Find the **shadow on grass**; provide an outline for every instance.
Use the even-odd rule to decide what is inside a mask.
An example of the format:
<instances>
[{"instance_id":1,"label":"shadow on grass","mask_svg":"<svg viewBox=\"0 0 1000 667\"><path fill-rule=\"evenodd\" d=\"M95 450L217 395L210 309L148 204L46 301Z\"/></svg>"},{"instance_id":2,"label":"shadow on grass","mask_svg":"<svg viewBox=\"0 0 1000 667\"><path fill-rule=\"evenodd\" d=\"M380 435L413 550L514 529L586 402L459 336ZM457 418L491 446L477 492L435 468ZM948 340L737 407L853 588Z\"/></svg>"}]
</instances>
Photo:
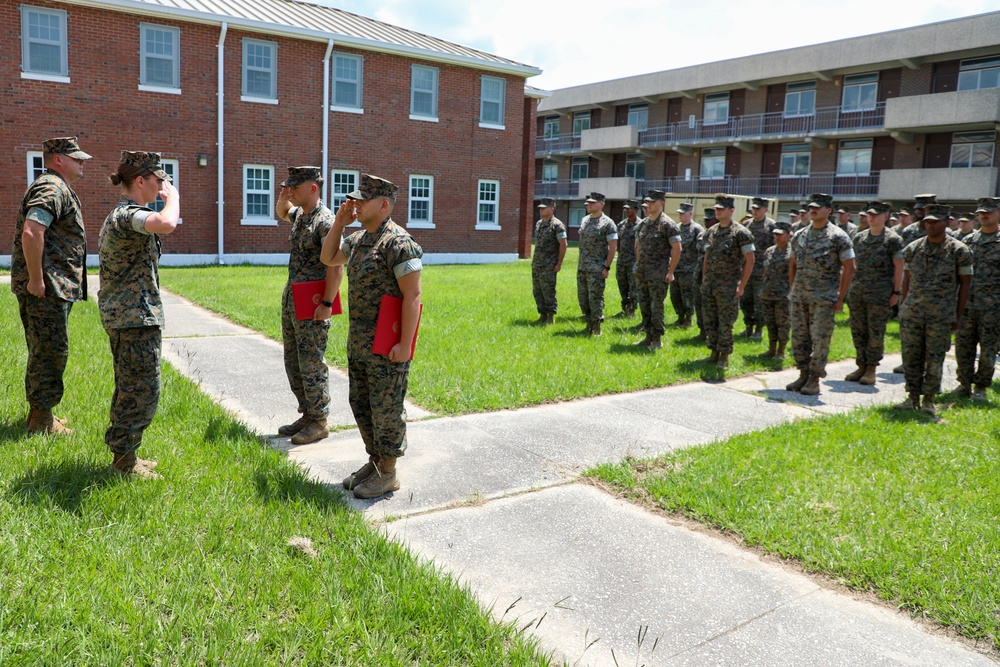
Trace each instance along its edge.
<instances>
[{"instance_id":1,"label":"shadow on grass","mask_svg":"<svg viewBox=\"0 0 1000 667\"><path fill-rule=\"evenodd\" d=\"M253 479L257 494L263 500L285 503L292 502L306 502L322 510L337 513L349 511L344 495L337 487L310 480L301 471L289 465L264 465L258 468Z\"/></svg>"},{"instance_id":2,"label":"shadow on grass","mask_svg":"<svg viewBox=\"0 0 1000 667\"><path fill-rule=\"evenodd\" d=\"M41 506L52 504L69 513L79 515L81 505L86 497L93 491L108 485L123 482L122 478L111 470L110 465L99 465L83 460L73 460L43 465L12 480L8 495L15 500Z\"/></svg>"},{"instance_id":3,"label":"shadow on grass","mask_svg":"<svg viewBox=\"0 0 1000 667\"><path fill-rule=\"evenodd\" d=\"M263 442L263 440L255 434L249 431L244 425L232 418L224 416L213 416L209 421L204 433L205 442L216 443L234 440L247 439Z\"/></svg>"},{"instance_id":4,"label":"shadow on grass","mask_svg":"<svg viewBox=\"0 0 1000 667\"><path fill-rule=\"evenodd\" d=\"M526 327L536 327L541 328L543 325L536 319L517 318L509 320L509 324L513 326Z\"/></svg>"},{"instance_id":5,"label":"shadow on grass","mask_svg":"<svg viewBox=\"0 0 1000 667\"><path fill-rule=\"evenodd\" d=\"M0 423L0 444L15 442L29 437L25 425L23 421L16 421L14 422L4 421Z\"/></svg>"},{"instance_id":6,"label":"shadow on grass","mask_svg":"<svg viewBox=\"0 0 1000 667\"><path fill-rule=\"evenodd\" d=\"M555 331L552 335L557 336L563 337L578 338L588 337L591 335L584 329L576 329L572 330Z\"/></svg>"},{"instance_id":7,"label":"shadow on grass","mask_svg":"<svg viewBox=\"0 0 1000 667\"><path fill-rule=\"evenodd\" d=\"M896 409L890 406L883 406L876 409L884 420L895 423L927 423L936 421L935 418L923 413L918 410L906 410Z\"/></svg>"},{"instance_id":8,"label":"shadow on grass","mask_svg":"<svg viewBox=\"0 0 1000 667\"><path fill-rule=\"evenodd\" d=\"M608 351L614 354L651 355L656 352L652 350L646 345L638 345L630 343L616 343L610 345Z\"/></svg>"},{"instance_id":9,"label":"shadow on grass","mask_svg":"<svg viewBox=\"0 0 1000 667\"><path fill-rule=\"evenodd\" d=\"M691 336L683 338L675 338L671 340L672 345L685 346L695 346L704 348L707 353L708 348L705 340L698 338L697 333Z\"/></svg>"}]
</instances>

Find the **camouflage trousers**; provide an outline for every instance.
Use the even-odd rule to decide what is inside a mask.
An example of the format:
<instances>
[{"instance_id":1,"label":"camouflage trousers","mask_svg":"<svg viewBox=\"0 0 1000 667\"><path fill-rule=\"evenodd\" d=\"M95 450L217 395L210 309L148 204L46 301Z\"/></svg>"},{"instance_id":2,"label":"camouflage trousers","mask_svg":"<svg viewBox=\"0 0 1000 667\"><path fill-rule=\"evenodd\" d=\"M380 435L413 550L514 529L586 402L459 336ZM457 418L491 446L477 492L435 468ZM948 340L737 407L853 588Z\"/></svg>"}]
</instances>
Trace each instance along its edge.
<instances>
[{"instance_id":1,"label":"camouflage trousers","mask_svg":"<svg viewBox=\"0 0 1000 667\"><path fill-rule=\"evenodd\" d=\"M601 272L592 272L578 271L577 277L578 300L582 312L587 322L593 324L602 322L604 318L604 296L606 279L601 277Z\"/></svg>"},{"instance_id":2,"label":"camouflage trousers","mask_svg":"<svg viewBox=\"0 0 1000 667\"><path fill-rule=\"evenodd\" d=\"M886 304L871 303L857 299L849 301L851 331L853 343L856 349L856 360L859 367L872 366L877 366L883 357L884 349L884 339L886 328L892 309Z\"/></svg>"},{"instance_id":3,"label":"camouflage trousers","mask_svg":"<svg viewBox=\"0 0 1000 667\"><path fill-rule=\"evenodd\" d=\"M621 298L623 312L634 312L638 305L638 298L639 290L638 279L634 265L625 264L619 261L616 265L616 278Z\"/></svg>"},{"instance_id":4,"label":"camouflage trousers","mask_svg":"<svg viewBox=\"0 0 1000 667\"><path fill-rule=\"evenodd\" d=\"M556 288L558 275L551 266L536 266L532 265L532 279L533 295L539 315L556 314L558 306Z\"/></svg>"},{"instance_id":5,"label":"camouflage trousers","mask_svg":"<svg viewBox=\"0 0 1000 667\"><path fill-rule=\"evenodd\" d=\"M729 283L723 286L716 286L701 289L702 305L702 315L704 319L704 329L709 349L722 354L731 354L734 348L733 327L739 313L739 301L734 295L735 287ZM699 321L700 327L703 322Z\"/></svg>"},{"instance_id":6,"label":"camouflage trousers","mask_svg":"<svg viewBox=\"0 0 1000 667\"><path fill-rule=\"evenodd\" d=\"M668 284L664 282L662 273L656 271L638 272L638 298L642 319L642 324L646 334L657 338L662 337L665 331L665 314L664 310L668 287Z\"/></svg>"},{"instance_id":7,"label":"camouflage trousers","mask_svg":"<svg viewBox=\"0 0 1000 667\"><path fill-rule=\"evenodd\" d=\"M932 395L940 393L944 359L951 345L951 323L925 323L905 318L900 321L900 338L906 389L908 394Z\"/></svg>"},{"instance_id":8,"label":"camouflage trousers","mask_svg":"<svg viewBox=\"0 0 1000 667\"><path fill-rule=\"evenodd\" d=\"M367 452L370 456L392 458L403 456L407 446L405 400L408 383L408 373L411 362L395 363L384 356L370 353L348 358L349 388L349 402Z\"/></svg>"},{"instance_id":9,"label":"camouflage trousers","mask_svg":"<svg viewBox=\"0 0 1000 667\"><path fill-rule=\"evenodd\" d=\"M670 286L670 294L671 304L678 318L690 317L695 314L695 301L698 291L694 272L675 272L675 280Z\"/></svg>"},{"instance_id":10,"label":"camouflage trousers","mask_svg":"<svg viewBox=\"0 0 1000 667\"><path fill-rule=\"evenodd\" d=\"M18 296L20 318L23 325L28 354L25 376L25 393L29 405L37 409L48 410L59 404L64 394L63 376L69 353L67 326L72 303L51 297L39 298L32 295Z\"/></svg>"},{"instance_id":11,"label":"camouflage trousers","mask_svg":"<svg viewBox=\"0 0 1000 667\"><path fill-rule=\"evenodd\" d=\"M785 298L778 299L767 299L761 300L762 314L764 324L767 328L769 336L769 341L775 341L781 343L787 343L789 339L790 327L790 310L789 301Z\"/></svg>"},{"instance_id":12,"label":"camouflage trousers","mask_svg":"<svg viewBox=\"0 0 1000 667\"><path fill-rule=\"evenodd\" d=\"M812 376L825 377L832 335L834 330L835 314L833 303L804 303L792 300L790 309L792 349L796 367L801 371L805 370Z\"/></svg>"},{"instance_id":13,"label":"camouflage trousers","mask_svg":"<svg viewBox=\"0 0 1000 667\"><path fill-rule=\"evenodd\" d=\"M706 336L706 329L704 325L702 310L702 305L703 301L701 293L702 273L702 267L699 265L694 274L694 310L696 314L697 323L701 334Z\"/></svg>"},{"instance_id":14,"label":"camouflage trousers","mask_svg":"<svg viewBox=\"0 0 1000 667\"><path fill-rule=\"evenodd\" d=\"M967 386L973 383L981 387L989 387L992 383L1000 339L1000 311L994 310L965 309L955 340L956 356L959 383ZM977 346L979 350L978 370L975 367Z\"/></svg>"},{"instance_id":15,"label":"camouflage trousers","mask_svg":"<svg viewBox=\"0 0 1000 667\"><path fill-rule=\"evenodd\" d=\"M744 323L747 327L754 326L761 326L765 325L763 310L761 303L761 298L763 290L763 273L753 273L746 284L744 293L740 300L740 304L744 317Z\"/></svg>"},{"instance_id":16,"label":"camouflage trousers","mask_svg":"<svg viewBox=\"0 0 1000 667\"><path fill-rule=\"evenodd\" d=\"M286 287L283 297L282 308L282 334L284 353L284 364L290 387L298 402L298 412L311 419L324 419L328 416L330 402L328 368L325 362L325 353L328 341L329 320L299 320L295 318L294 305L290 287Z\"/></svg>"},{"instance_id":17,"label":"camouflage trousers","mask_svg":"<svg viewBox=\"0 0 1000 667\"><path fill-rule=\"evenodd\" d=\"M161 328L156 326L107 330L113 358L115 387L110 409L110 425L105 434L105 441L111 451L117 454L127 454L139 448L144 430L150 425L157 410L160 394Z\"/></svg>"}]
</instances>

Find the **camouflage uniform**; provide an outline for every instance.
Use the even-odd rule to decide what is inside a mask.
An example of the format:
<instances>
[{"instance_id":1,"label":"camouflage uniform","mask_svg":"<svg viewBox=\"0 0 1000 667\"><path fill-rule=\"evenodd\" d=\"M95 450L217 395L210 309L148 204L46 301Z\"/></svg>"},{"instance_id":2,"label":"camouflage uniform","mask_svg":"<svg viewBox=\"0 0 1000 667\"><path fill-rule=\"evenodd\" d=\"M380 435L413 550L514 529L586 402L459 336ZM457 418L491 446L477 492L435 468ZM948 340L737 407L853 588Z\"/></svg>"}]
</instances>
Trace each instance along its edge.
<instances>
[{"instance_id":1,"label":"camouflage uniform","mask_svg":"<svg viewBox=\"0 0 1000 667\"><path fill-rule=\"evenodd\" d=\"M67 325L73 302L85 300L87 293L85 264L86 256L85 230L79 199L66 181L55 172L44 173L30 185L23 196L15 228L11 261L11 290L16 296L28 351L25 379L25 393L30 406L37 409L49 410L60 402L64 392L63 375L69 352ZM40 299L27 291L29 277L22 244L22 235L28 214L34 208L41 209L52 218L46 226L42 259L42 271L46 296ZM41 225L43 220L35 219Z\"/></svg>"},{"instance_id":2,"label":"camouflage uniform","mask_svg":"<svg viewBox=\"0 0 1000 667\"><path fill-rule=\"evenodd\" d=\"M766 218L762 221L758 222L751 220L745 225L754 237L755 257L755 263L740 303L744 318L744 324L749 328L756 326L763 327L765 323L763 308L760 302L762 293L764 268L764 255L768 248L774 245L773 231L775 222L772 218Z\"/></svg>"},{"instance_id":3,"label":"camouflage uniform","mask_svg":"<svg viewBox=\"0 0 1000 667\"><path fill-rule=\"evenodd\" d=\"M853 241L856 235L859 231L859 226L851 222L846 223L848 224L841 226L838 222L838 226L840 230L845 232L849 238Z\"/></svg>"},{"instance_id":4,"label":"camouflage uniform","mask_svg":"<svg viewBox=\"0 0 1000 667\"><path fill-rule=\"evenodd\" d=\"M679 318L688 318L696 313L696 299L698 295L698 284L697 279L700 275L700 265L704 255L698 249L700 235L705 231L703 226L694 222L686 224L678 223L682 248L681 258L675 270L675 279L670 288L671 303L676 313Z\"/></svg>"},{"instance_id":5,"label":"camouflage uniform","mask_svg":"<svg viewBox=\"0 0 1000 667\"><path fill-rule=\"evenodd\" d=\"M706 231L704 237L705 255L704 275L701 287L702 311L705 322L704 328L709 349L720 354L729 354L734 350L733 327L739 312L739 299L734 295L742 276L745 253L754 251L753 236L745 226L733 221L727 228L718 223Z\"/></svg>"},{"instance_id":6,"label":"camouflage uniform","mask_svg":"<svg viewBox=\"0 0 1000 667\"><path fill-rule=\"evenodd\" d=\"M578 298L582 313L589 324L598 324L604 321L604 295L606 279L600 275L604 269L609 247L608 242L618 238L617 227L611 218L602 214L600 218L594 219L589 215L585 216L581 222L579 237L579 258L577 278Z\"/></svg>"},{"instance_id":7,"label":"camouflage uniform","mask_svg":"<svg viewBox=\"0 0 1000 667\"><path fill-rule=\"evenodd\" d=\"M372 351L377 320L383 294L403 297L397 279L422 269L422 249L405 230L388 218L372 233L362 229L342 240L341 249L348 260L347 267L350 327L347 344L349 380L349 402L368 454L378 458L395 458L403 455L407 446L405 401L410 361L397 363Z\"/></svg>"},{"instance_id":8,"label":"camouflage uniform","mask_svg":"<svg viewBox=\"0 0 1000 667\"><path fill-rule=\"evenodd\" d=\"M162 251L159 235L144 231L145 220L154 211L124 196L107 217L99 234L100 288L98 301L102 324L109 337L114 366L115 389L110 408L110 425L105 434L105 442L115 454L127 454L139 448L144 430L149 426L156 412L160 395L161 330L164 324L164 312L160 295L158 277L158 262Z\"/></svg>"},{"instance_id":9,"label":"camouflage uniform","mask_svg":"<svg viewBox=\"0 0 1000 667\"><path fill-rule=\"evenodd\" d=\"M885 228L881 235L873 236L870 229L856 233L853 241L856 263L856 272L847 297L847 302L850 309L850 322L853 343L856 349L856 359L858 367L877 366L883 357L885 332L892 308L888 305L894 289L894 260L902 258L903 241L892 229Z\"/></svg>"},{"instance_id":10,"label":"camouflage uniform","mask_svg":"<svg viewBox=\"0 0 1000 667\"><path fill-rule=\"evenodd\" d=\"M330 320L296 319L292 287L293 283L326 280L327 267L320 262L320 253L324 239L332 227L334 215L330 209L320 202L310 213L304 215L300 207L293 207L287 214L292 226L289 236L291 247L288 268L288 278L282 296L282 313L281 320L285 370L292 391L298 401L298 412L314 421L327 419L330 404L328 369L325 360Z\"/></svg>"},{"instance_id":11,"label":"camouflage uniform","mask_svg":"<svg viewBox=\"0 0 1000 667\"><path fill-rule=\"evenodd\" d=\"M968 300L955 341L959 383L964 386L974 384L980 387L989 387L992 383L998 349L1000 345L1000 233L987 235L978 230L965 239L974 259L974 274L971 280ZM977 345L979 349L978 370L974 369Z\"/></svg>"},{"instance_id":12,"label":"camouflage uniform","mask_svg":"<svg viewBox=\"0 0 1000 667\"><path fill-rule=\"evenodd\" d=\"M540 315L552 314L557 314L557 296L556 292L557 276L555 269L559 259L560 240L567 238L567 231L565 226L558 218L552 217L549 222L539 219L535 225L534 236L535 246L532 261L532 276L533 294L537 309Z\"/></svg>"},{"instance_id":13,"label":"camouflage uniform","mask_svg":"<svg viewBox=\"0 0 1000 667\"><path fill-rule=\"evenodd\" d=\"M783 250L776 245L769 247L763 256L763 263L766 269L766 275L762 281L761 299L764 321L769 333L769 339L781 343L787 343L789 339L790 319L788 295L789 289L789 264L791 257L791 247L789 243Z\"/></svg>"},{"instance_id":14,"label":"camouflage uniform","mask_svg":"<svg viewBox=\"0 0 1000 667\"><path fill-rule=\"evenodd\" d=\"M627 218L618 223L618 254L616 268L616 278L622 301L622 311L627 314L634 312L638 304L639 286L636 271L635 243L638 228L641 223L641 219L631 223Z\"/></svg>"},{"instance_id":15,"label":"camouflage uniform","mask_svg":"<svg viewBox=\"0 0 1000 667\"><path fill-rule=\"evenodd\" d=\"M672 248L670 244L681 241L680 231L676 223L665 213L661 213L657 219L645 217L638 228L637 239L639 254L637 262L636 273L639 286L639 303L642 316L642 325L645 332L655 338L661 338L665 330L664 311L664 302L667 294L668 286L664 279L669 269Z\"/></svg>"},{"instance_id":16,"label":"camouflage uniform","mask_svg":"<svg viewBox=\"0 0 1000 667\"><path fill-rule=\"evenodd\" d=\"M926 231L921 221L915 219L915 221L902 230L899 234L905 247L914 241L926 236Z\"/></svg>"},{"instance_id":17,"label":"camouflage uniform","mask_svg":"<svg viewBox=\"0 0 1000 667\"><path fill-rule=\"evenodd\" d=\"M793 356L799 371L807 371L810 376L825 377L830 344L834 328L835 305L839 295L842 262L855 257L850 238L837 224L829 222L824 228L816 229L811 225L795 233L790 242L793 257L796 262L796 275L790 291L792 340Z\"/></svg>"},{"instance_id":18,"label":"camouflage uniform","mask_svg":"<svg viewBox=\"0 0 1000 667\"><path fill-rule=\"evenodd\" d=\"M940 393L944 358L951 345L951 326L956 316L959 275L973 275L973 254L966 245L946 235L939 245L931 244L925 236L905 247L903 254L905 270L909 272L908 295L900 309L900 337L907 394L934 395Z\"/></svg>"}]
</instances>

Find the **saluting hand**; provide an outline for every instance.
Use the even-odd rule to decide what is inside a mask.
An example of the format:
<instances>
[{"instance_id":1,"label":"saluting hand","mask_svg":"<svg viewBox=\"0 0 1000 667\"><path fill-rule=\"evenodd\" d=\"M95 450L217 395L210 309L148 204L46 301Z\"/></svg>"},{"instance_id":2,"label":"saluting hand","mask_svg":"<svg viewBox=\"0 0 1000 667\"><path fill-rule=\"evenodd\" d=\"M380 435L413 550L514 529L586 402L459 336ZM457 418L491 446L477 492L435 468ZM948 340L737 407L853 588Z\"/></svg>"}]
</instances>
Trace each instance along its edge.
<instances>
[{"instance_id":1,"label":"saluting hand","mask_svg":"<svg viewBox=\"0 0 1000 667\"><path fill-rule=\"evenodd\" d=\"M350 199L341 204L336 213L334 225L342 229L355 221L357 216L353 202Z\"/></svg>"},{"instance_id":2,"label":"saluting hand","mask_svg":"<svg viewBox=\"0 0 1000 667\"><path fill-rule=\"evenodd\" d=\"M171 182L164 180L161 184L159 195L165 202L171 200L172 198L179 197L179 193L176 187Z\"/></svg>"}]
</instances>

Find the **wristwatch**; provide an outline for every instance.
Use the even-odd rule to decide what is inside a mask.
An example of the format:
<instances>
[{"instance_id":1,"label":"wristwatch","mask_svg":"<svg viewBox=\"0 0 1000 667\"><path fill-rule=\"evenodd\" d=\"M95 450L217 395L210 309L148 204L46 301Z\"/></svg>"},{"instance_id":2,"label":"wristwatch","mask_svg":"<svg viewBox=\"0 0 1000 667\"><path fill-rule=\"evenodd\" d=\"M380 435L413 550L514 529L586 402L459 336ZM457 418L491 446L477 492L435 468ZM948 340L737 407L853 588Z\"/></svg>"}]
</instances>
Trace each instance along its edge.
<instances>
[{"instance_id":1,"label":"wristwatch","mask_svg":"<svg viewBox=\"0 0 1000 667\"><path fill-rule=\"evenodd\" d=\"M897 290L895 290L891 293L894 295L901 295L901 291Z\"/></svg>"},{"instance_id":2,"label":"wristwatch","mask_svg":"<svg viewBox=\"0 0 1000 667\"><path fill-rule=\"evenodd\" d=\"M332 308L333 302L324 300L321 302L323 306L328 308Z\"/></svg>"}]
</instances>

